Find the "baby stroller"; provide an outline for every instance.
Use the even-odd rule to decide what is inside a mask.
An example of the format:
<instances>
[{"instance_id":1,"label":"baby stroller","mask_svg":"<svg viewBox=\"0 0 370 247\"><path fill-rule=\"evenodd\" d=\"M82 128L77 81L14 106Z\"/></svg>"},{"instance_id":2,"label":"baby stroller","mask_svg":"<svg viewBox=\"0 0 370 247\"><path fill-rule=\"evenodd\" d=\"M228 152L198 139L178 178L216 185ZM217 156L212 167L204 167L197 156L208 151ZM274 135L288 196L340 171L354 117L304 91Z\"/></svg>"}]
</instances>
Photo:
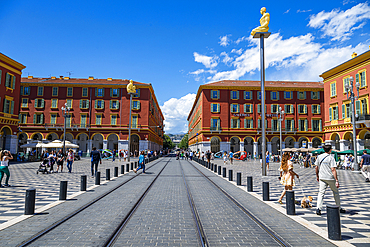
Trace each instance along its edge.
<instances>
[{"instance_id":1,"label":"baby stroller","mask_svg":"<svg viewBox=\"0 0 370 247\"><path fill-rule=\"evenodd\" d=\"M40 164L40 165L36 173L37 175L39 172L45 174L46 172L46 174L50 173L47 168L49 164L49 159L44 159Z\"/></svg>"}]
</instances>

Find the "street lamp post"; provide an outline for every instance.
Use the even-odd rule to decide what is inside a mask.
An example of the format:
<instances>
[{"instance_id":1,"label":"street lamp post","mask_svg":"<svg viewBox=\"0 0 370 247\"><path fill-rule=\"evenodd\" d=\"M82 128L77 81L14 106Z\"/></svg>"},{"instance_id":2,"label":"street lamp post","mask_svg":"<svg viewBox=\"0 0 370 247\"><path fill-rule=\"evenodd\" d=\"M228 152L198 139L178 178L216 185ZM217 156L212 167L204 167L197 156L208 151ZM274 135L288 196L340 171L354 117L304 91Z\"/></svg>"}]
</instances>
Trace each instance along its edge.
<instances>
[{"instance_id":1,"label":"street lamp post","mask_svg":"<svg viewBox=\"0 0 370 247\"><path fill-rule=\"evenodd\" d=\"M281 161L282 153L282 120L283 122L285 112L283 110L282 112L282 107L279 107L279 120L278 118L279 122L280 138L280 159Z\"/></svg>"},{"instance_id":2,"label":"street lamp post","mask_svg":"<svg viewBox=\"0 0 370 247\"><path fill-rule=\"evenodd\" d=\"M61 107L62 112L63 110L64 123L64 127L63 144L63 154L65 154L65 148L66 132L66 120L68 116L69 118L69 113L70 109L67 105L67 103L65 103L64 106Z\"/></svg>"},{"instance_id":3,"label":"street lamp post","mask_svg":"<svg viewBox=\"0 0 370 247\"><path fill-rule=\"evenodd\" d=\"M353 84L354 80L354 79L352 76L349 78L350 84L351 85L347 84L345 86L346 93L347 95L347 99L349 98L351 99L352 119L353 132L353 136L352 141L353 139L354 160L354 171L358 172L357 171L359 170L359 166L357 160L357 154L356 135L356 114L355 109L356 111L355 104L355 100L358 99L359 95L359 90L360 84L357 80L355 84L356 85ZM358 96L355 95L354 91L354 85L355 87L356 87Z\"/></svg>"},{"instance_id":4,"label":"street lamp post","mask_svg":"<svg viewBox=\"0 0 370 247\"><path fill-rule=\"evenodd\" d=\"M127 90L127 92L130 96L129 114L129 129L128 146L128 162L130 162L131 150L130 143L131 145L131 131L132 113L132 98L135 93L136 95L136 87L134 85L132 80L130 80L129 83L126 88Z\"/></svg>"}]
</instances>

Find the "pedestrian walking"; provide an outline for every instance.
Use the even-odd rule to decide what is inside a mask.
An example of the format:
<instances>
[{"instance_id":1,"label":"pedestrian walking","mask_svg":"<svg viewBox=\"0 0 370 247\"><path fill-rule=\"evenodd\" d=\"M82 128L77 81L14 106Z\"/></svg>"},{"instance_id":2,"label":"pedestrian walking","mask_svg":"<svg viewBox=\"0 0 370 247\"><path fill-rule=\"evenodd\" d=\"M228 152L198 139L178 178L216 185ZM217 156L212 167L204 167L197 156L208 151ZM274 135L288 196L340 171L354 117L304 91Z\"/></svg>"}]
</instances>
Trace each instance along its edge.
<instances>
[{"instance_id":1,"label":"pedestrian walking","mask_svg":"<svg viewBox=\"0 0 370 247\"><path fill-rule=\"evenodd\" d=\"M56 173L60 172L59 171L59 167L61 167L61 172L63 172L63 165L65 157L65 155L62 150L63 149L60 149L57 155L57 169Z\"/></svg>"},{"instance_id":2,"label":"pedestrian walking","mask_svg":"<svg viewBox=\"0 0 370 247\"><path fill-rule=\"evenodd\" d=\"M112 154L113 158L112 156L112 162L116 161L115 160L116 154L117 153L115 149L114 148Z\"/></svg>"},{"instance_id":3,"label":"pedestrian walking","mask_svg":"<svg viewBox=\"0 0 370 247\"><path fill-rule=\"evenodd\" d=\"M94 177L95 176L98 169L98 165L100 161L100 164L102 164L100 152L96 150L96 147L93 147L92 150L91 154L90 152L91 162L91 173L92 175L90 176ZM95 167L95 171L94 173L94 169Z\"/></svg>"},{"instance_id":4,"label":"pedestrian walking","mask_svg":"<svg viewBox=\"0 0 370 247\"><path fill-rule=\"evenodd\" d=\"M370 155L368 155L366 150L363 151L362 159L360 165L361 168L364 173L366 179L365 182L370 182Z\"/></svg>"},{"instance_id":5,"label":"pedestrian walking","mask_svg":"<svg viewBox=\"0 0 370 247\"><path fill-rule=\"evenodd\" d=\"M223 154L223 157L224 165L227 165L228 157L226 150Z\"/></svg>"},{"instance_id":6,"label":"pedestrian walking","mask_svg":"<svg viewBox=\"0 0 370 247\"><path fill-rule=\"evenodd\" d=\"M326 153L319 155L315 163L316 167L316 176L319 183L319 189L317 206L316 213L317 215L321 215L321 212L323 204L323 198L326 190L329 185L333 193L336 205L340 208L341 213L347 212L341 207L340 202L340 198L338 189L339 187L339 183L336 170L336 164L334 158L330 154L332 149L331 145L324 145L323 148Z\"/></svg>"},{"instance_id":7,"label":"pedestrian walking","mask_svg":"<svg viewBox=\"0 0 370 247\"><path fill-rule=\"evenodd\" d=\"M232 166L233 162L233 153L230 149L229 156L230 163Z\"/></svg>"},{"instance_id":8,"label":"pedestrian walking","mask_svg":"<svg viewBox=\"0 0 370 247\"><path fill-rule=\"evenodd\" d=\"M13 159L13 158L10 152L6 150L5 150L0 153L0 158L1 162L0 167L0 187L12 187L9 184L10 175L9 166L9 160ZM1 183L5 173L6 177L6 178L4 186Z\"/></svg>"},{"instance_id":9,"label":"pedestrian walking","mask_svg":"<svg viewBox=\"0 0 370 247\"><path fill-rule=\"evenodd\" d=\"M211 152L209 150L206 152L206 156L208 163L210 163L211 157Z\"/></svg>"},{"instance_id":10,"label":"pedestrian walking","mask_svg":"<svg viewBox=\"0 0 370 247\"><path fill-rule=\"evenodd\" d=\"M298 179L299 177L300 176L293 171L293 164L291 160L289 160L290 156L289 153L284 153L282 158L281 165L279 169L280 173L280 183L285 186L283 191L278 201L281 205L282 204L282 200L285 195L287 190L292 190L293 186L295 186L295 181L294 179L295 175Z\"/></svg>"},{"instance_id":11,"label":"pedestrian walking","mask_svg":"<svg viewBox=\"0 0 370 247\"><path fill-rule=\"evenodd\" d=\"M69 149L69 151L67 157L67 167L70 174L72 170L72 165L74 161L74 154L72 149Z\"/></svg>"},{"instance_id":12,"label":"pedestrian walking","mask_svg":"<svg viewBox=\"0 0 370 247\"><path fill-rule=\"evenodd\" d=\"M266 154L266 165L268 172L269 170L269 166L270 158L269 151L267 151Z\"/></svg>"},{"instance_id":13,"label":"pedestrian walking","mask_svg":"<svg viewBox=\"0 0 370 247\"><path fill-rule=\"evenodd\" d=\"M139 165L137 169L134 169L134 171L136 174L138 170L143 169L143 173L145 173L145 160L144 151L141 151L141 153L139 157L139 162L138 160Z\"/></svg>"}]
</instances>

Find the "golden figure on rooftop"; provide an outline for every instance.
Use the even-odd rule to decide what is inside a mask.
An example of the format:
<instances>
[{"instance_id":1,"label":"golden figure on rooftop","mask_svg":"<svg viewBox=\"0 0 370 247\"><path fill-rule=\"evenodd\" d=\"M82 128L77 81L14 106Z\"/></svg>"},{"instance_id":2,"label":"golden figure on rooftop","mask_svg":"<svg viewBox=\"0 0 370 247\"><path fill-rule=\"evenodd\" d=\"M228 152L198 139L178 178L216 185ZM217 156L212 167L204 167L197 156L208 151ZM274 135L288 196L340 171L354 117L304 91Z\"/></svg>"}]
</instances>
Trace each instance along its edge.
<instances>
[{"instance_id":1,"label":"golden figure on rooftop","mask_svg":"<svg viewBox=\"0 0 370 247\"><path fill-rule=\"evenodd\" d=\"M254 36L256 32L268 32L269 28L268 26L270 19L270 14L268 13L266 13L266 8L264 7L262 7L260 11L260 12L262 15L261 19L260 17L260 24L262 25L252 30L251 35Z\"/></svg>"},{"instance_id":2,"label":"golden figure on rooftop","mask_svg":"<svg viewBox=\"0 0 370 247\"><path fill-rule=\"evenodd\" d=\"M136 87L134 85L132 80L130 80L130 82L127 86L127 91L130 95L130 93L135 94L136 94Z\"/></svg>"}]
</instances>

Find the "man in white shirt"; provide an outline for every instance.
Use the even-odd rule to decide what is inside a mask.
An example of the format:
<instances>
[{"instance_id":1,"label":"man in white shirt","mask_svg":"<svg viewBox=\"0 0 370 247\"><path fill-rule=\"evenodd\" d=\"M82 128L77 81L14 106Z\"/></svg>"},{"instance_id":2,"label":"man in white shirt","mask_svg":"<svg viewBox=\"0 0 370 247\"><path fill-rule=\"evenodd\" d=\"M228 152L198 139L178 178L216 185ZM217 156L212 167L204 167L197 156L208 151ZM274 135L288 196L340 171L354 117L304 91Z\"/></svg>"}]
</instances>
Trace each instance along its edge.
<instances>
[{"instance_id":1,"label":"man in white shirt","mask_svg":"<svg viewBox=\"0 0 370 247\"><path fill-rule=\"evenodd\" d=\"M321 212L323 204L323 198L326 190L329 185L333 193L336 205L340 208L340 213L345 213L345 210L340 207L340 198L338 189L339 187L339 183L336 170L336 163L334 159L330 154L332 149L331 145L324 145L323 148L326 153L319 155L315 162L316 168L316 172L317 180L319 183L319 189L316 214L321 216Z\"/></svg>"}]
</instances>

